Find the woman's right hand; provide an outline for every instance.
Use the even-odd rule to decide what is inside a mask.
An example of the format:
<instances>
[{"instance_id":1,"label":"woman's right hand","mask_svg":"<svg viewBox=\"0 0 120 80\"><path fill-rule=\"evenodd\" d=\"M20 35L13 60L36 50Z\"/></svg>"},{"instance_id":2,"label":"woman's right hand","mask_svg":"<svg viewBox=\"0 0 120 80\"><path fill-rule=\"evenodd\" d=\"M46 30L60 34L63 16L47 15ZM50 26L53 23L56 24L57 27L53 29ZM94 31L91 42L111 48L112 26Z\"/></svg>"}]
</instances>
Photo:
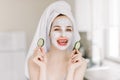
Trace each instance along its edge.
<instances>
[{"instance_id":1,"label":"woman's right hand","mask_svg":"<svg viewBox=\"0 0 120 80\"><path fill-rule=\"evenodd\" d=\"M34 51L33 58L33 62L35 62L39 67L43 69L44 68L46 68L47 60L46 54L43 48L41 47L37 47Z\"/></svg>"}]
</instances>

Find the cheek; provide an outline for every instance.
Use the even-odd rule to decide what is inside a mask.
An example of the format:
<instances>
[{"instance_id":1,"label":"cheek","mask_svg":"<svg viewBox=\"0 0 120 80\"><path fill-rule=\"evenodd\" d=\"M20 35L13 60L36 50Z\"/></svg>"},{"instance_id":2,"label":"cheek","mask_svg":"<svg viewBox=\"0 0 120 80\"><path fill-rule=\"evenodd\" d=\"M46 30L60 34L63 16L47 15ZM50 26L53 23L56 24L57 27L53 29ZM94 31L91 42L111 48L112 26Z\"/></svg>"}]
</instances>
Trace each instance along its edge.
<instances>
[{"instance_id":1,"label":"cheek","mask_svg":"<svg viewBox=\"0 0 120 80\"><path fill-rule=\"evenodd\" d=\"M58 32L52 32L51 35L51 39L55 39L59 38L61 34Z\"/></svg>"},{"instance_id":2,"label":"cheek","mask_svg":"<svg viewBox=\"0 0 120 80\"><path fill-rule=\"evenodd\" d=\"M67 32L66 35L70 40L73 36L73 33L71 32Z\"/></svg>"}]
</instances>

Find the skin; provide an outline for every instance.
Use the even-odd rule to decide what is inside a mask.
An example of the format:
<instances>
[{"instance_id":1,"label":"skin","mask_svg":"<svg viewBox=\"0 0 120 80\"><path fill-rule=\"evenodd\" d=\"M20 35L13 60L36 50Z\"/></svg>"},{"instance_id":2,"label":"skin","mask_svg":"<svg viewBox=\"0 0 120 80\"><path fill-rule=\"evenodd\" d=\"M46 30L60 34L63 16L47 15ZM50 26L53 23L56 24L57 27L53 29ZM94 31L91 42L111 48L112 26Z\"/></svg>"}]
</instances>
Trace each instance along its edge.
<instances>
[{"instance_id":1,"label":"skin","mask_svg":"<svg viewBox=\"0 0 120 80\"><path fill-rule=\"evenodd\" d=\"M72 52L67 51L67 49L71 43L73 34L72 24L70 19L68 17L64 16L60 16L56 18L55 18L52 24L49 38L50 36L51 45L50 49L47 53L47 54L45 53L43 48L39 47L38 47L34 50L34 54L29 58L28 64L29 66L30 80L83 80L83 79L85 72L87 64L86 60L82 57L81 53L77 50L73 50ZM62 46L57 43L58 38L59 39L61 39L62 36L63 37L68 40L68 43L66 45ZM77 52L77 54L74 53Z\"/></svg>"}]
</instances>

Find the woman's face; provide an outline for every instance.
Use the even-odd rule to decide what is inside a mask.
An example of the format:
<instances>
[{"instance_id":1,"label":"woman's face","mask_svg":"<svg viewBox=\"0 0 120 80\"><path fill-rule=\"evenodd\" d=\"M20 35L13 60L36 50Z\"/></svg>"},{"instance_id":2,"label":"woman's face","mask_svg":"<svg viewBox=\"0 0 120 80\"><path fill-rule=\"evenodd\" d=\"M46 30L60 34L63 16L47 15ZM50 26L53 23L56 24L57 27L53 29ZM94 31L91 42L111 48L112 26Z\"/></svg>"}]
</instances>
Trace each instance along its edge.
<instances>
[{"instance_id":1,"label":"woman's face","mask_svg":"<svg viewBox=\"0 0 120 80\"><path fill-rule=\"evenodd\" d=\"M72 40L73 32L73 28L72 27L73 25L71 21L68 17L64 16L59 16L55 18L52 24L51 28L50 37L52 45L56 48L60 50L66 50L70 45Z\"/></svg>"}]
</instances>

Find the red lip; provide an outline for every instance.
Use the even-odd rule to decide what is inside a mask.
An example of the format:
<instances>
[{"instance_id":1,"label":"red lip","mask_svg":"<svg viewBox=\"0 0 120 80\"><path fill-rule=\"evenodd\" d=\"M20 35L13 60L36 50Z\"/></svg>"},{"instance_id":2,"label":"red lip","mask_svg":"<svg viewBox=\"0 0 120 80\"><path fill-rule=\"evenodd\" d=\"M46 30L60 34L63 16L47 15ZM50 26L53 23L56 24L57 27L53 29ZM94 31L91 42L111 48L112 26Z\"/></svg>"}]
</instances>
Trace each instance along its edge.
<instances>
[{"instance_id":1,"label":"red lip","mask_svg":"<svg viewBox=\"0 0 120 80\"><path fill-rule=\"evenodd\" d=\"M66 38L59 38L57 41L57 43L61 46L66 46L68 42L68 39Z\"/></svg>"}]
</instances>

